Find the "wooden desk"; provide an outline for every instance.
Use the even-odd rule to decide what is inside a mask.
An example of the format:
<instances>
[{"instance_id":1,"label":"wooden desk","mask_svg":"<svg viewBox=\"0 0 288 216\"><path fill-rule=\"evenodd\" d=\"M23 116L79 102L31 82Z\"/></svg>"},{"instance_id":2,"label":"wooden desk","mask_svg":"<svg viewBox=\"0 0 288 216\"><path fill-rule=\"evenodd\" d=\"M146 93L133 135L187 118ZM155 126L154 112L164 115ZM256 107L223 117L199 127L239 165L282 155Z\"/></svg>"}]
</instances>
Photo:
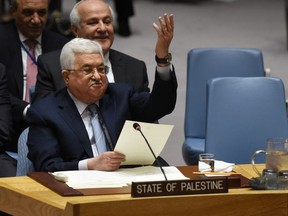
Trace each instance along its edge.
<instances>
[{"instance_id":1,"label":"wooden desk","mask_svg":"<svg viewBox=\"0 0 288 216\"><path fill-rule=\"evenodd\" d=\"M63 197L31 179L32 178L26 177L0 178L0 209L13 215L19 215L23 216L27 215L31 216L35 215L40 216L45 215L49 216L60 215L66 216L81 215L89 216L90 215L105 215L109 216L118 215L132 216L137 215L163 215L167 216L184 215L231 215L235 216L252 215L275 215L280 216L288 215L288 191L258 191L247 188L235 189L230 189L228 194L218 194L196 195L160 197L136 198L131 198L130 194L107 195L89 196L81 196ZM245 175L253 176L254 172L250 165L235 166L235 170L242 170Z\"/></svg>"}]
</instances>

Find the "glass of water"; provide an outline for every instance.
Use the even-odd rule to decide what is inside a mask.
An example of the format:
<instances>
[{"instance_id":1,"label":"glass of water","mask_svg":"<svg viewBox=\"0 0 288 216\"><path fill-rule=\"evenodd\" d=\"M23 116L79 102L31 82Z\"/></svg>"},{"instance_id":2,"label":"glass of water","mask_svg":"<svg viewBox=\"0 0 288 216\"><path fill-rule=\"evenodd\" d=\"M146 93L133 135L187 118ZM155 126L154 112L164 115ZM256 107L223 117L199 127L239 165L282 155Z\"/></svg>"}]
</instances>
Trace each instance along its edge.
<instances>
[{"instance_id":1,"label":"glass of water","mask_svg":"<svg viewBox=\"0 0 288 216\"><path fill-rule=\"evenodd\" d=\"M204 153L199 155L199 159L198 168L200 172L214 172L215 157L214 154L208 153Z\"/></svg>"}]
</instances>

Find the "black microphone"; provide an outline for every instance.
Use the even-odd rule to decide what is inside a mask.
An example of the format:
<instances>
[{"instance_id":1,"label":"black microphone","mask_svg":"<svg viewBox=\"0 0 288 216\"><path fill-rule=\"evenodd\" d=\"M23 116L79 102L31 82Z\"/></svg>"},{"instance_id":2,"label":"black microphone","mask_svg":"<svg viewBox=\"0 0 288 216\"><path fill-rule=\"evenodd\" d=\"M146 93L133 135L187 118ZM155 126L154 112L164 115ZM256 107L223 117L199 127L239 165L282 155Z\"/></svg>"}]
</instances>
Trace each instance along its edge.
<instances>
[{"instance_id":1,"label":"black microphone","mask_svg":"<svg viewBox=\"0 0 288 216\"><path fill-rule=\"evenodd\" d=\"M144 135L141 130L141 126L137 123L134 123L133 126L134 129L140 132L145 141L149 148L155 159L155 160L160 168L162 173L163 173L165 179L167 182L167 178L165 173L161 165L157 159L157 158L149 143Z\"/></svg>"}]
</instances>

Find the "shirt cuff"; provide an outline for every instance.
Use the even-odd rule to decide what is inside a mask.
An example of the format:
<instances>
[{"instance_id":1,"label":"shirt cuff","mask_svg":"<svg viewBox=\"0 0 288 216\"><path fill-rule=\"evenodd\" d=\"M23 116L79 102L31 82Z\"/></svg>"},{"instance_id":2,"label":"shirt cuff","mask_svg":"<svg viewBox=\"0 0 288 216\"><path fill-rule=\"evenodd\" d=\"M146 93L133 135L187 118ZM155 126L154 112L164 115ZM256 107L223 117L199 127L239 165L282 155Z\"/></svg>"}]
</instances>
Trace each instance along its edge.
<instances>
[{"instance_id":1,"label":"shirt cuff","mask_svg":"<svg viewBox=\"0 0 288 216\"><path fill-rule=\"evenodd\" d=\"M171 75L170 76L170 71L172 71L172 64L170 64L170 65L162 67L161 67L157 65L156 67L157 73L158 71L159 76L161 79L166 81L170 79Z\"/></svg>"},{"instance_id":2,"label":"shirt cuff","mask_svg":"<svg viewBox=\"0 0 288 216\"><path fill-rule=\"evenodd\" d=\"M88 159L83 160L79 161L78 165L78 169L81 170L88 170Z\"/></svg>"}]
</instances>

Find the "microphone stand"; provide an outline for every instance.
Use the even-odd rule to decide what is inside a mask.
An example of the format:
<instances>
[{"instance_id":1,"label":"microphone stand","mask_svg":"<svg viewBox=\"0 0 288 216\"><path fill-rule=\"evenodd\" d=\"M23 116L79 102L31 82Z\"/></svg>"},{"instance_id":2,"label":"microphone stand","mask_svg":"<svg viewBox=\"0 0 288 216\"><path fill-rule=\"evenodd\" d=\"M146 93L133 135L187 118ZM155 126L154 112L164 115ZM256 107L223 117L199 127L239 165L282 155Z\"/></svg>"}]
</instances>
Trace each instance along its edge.
<instances>
[{"instance_id":1,"label":"microphone stand","mask_svg":"<svg viewBox=\"0 0 288 216\"><path fill-rule=\"evenodd\" d=\"M161 165L157 159L157 158L149 143L144 135L141 130L140 127L138 128L134 128L139 131L144 139L149 148L155 159L160 169L163 174L166 181L167 181L167 177Z\"/></svg>"}]
</instances>

